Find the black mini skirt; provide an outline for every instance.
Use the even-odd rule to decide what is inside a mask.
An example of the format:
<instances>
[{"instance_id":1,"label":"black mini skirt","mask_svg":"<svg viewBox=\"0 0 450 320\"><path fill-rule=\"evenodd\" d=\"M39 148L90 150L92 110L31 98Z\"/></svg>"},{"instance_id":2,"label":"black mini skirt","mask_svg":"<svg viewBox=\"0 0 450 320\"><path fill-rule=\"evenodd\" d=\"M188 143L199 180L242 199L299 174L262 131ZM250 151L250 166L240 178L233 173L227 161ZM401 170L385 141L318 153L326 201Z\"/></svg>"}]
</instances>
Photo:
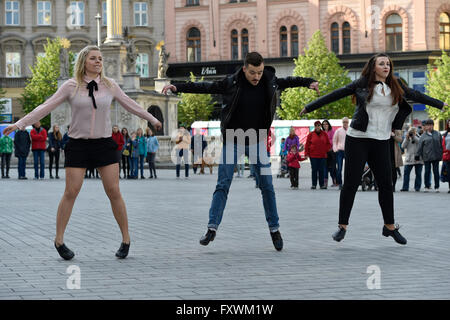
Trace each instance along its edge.
<instances>
[{"instance_id":1,"label":"black mini skirt","mask_svg":"<svg viewBox=\"0 0 450 320\"><path fill-rule=\"evenodd\" d=\"M65 146L64 150L65 154L65 158L64 167L87 168L96 168L105 166L116 163L119 163L119 154L117 151L118 145L110 136L109 138L89 139L77 139L69 138L69 140Z\"/></svg>"}]
</instances>

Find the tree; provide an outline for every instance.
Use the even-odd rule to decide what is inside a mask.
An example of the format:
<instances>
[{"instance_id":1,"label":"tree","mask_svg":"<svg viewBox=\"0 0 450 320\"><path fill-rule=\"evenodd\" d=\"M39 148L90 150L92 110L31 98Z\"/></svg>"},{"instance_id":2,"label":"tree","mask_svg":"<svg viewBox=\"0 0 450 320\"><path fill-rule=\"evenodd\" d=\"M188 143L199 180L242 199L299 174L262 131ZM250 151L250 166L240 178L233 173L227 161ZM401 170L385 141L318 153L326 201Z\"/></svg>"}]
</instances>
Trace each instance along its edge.
<instances>
[{"instance_id":1,"label":"tree","mask_svg":"<svg viewBox=\"0 0 450 320\"><path fill-rule=\"evenodd\" d=\"M442 101L446 102L450 105L450 57L444 50L440 59L436 60L434 65L428 63L427 83L425 86L428 94L433 97ZM444 107L444 112L432 107L426 106L428 114L432 118L436 120L445 120L450 118L450 107Z\"/></svg>"},{"instance_id":2,"label":"tree","mask_svg":"<svg viewBox=\"0 0 450 320\"><path fill-rule=\"evenodd\" d=\"M329 51L325 44L325 40L320 31L316 31L308 43L308 47L303 55L294 60L296 66L292 75L297 76L313 78L319 82L319 89L322 96L334 90L342 87L351 82L347 71L339 65L339 61L334 53ZM300 111L304 108L305 105L317 99L317 92L303 87L301 88L290 88L285 90L281 95L281 108L278 108L277 113L282 119L289 120L298 119ZM354 108L350 97L346 97L305 115L309 119L318 119L341 118L345 116L350 117L353 113Z\"/></svg>"},{"instance_id":3,"label":"tree","mask_svg":"<svg viewBox=\"0 0 450 320\"><path fill-rule=\"evenodd\" d=\"M57 80L60 75L60 66L59 53L64 44L65 48L70 44L67 39L57 38L53 40L47 39L47 45L44 45L45 52L45 56L38 56L36 64L30 67L32 75L27 81L25 89L20 100L23 110L27 114L33 110L56 92L58 88ZM50 127L50 114L41 120L42 127ZM73 73L73 69L72 62L74 57L73 53L69 53L69 65L71 66L69 72L71 76Z\"/></svg>"},{"instance_id":4,"label":"tree","mask_svg":"<svg viewBox=\"0 0 450 320\"><path fill-rule=\"evenodd\" d=\"M213 100L211 94L203 94L181 93L181 100L178 106L178 121L187 128L191 126L194 121L207 121L213 110L214 105ZM191 71L190 78L192 82L197 82L196 78ZM202 77L199 81L203 81Z\"/></svg>"}]
</instances>

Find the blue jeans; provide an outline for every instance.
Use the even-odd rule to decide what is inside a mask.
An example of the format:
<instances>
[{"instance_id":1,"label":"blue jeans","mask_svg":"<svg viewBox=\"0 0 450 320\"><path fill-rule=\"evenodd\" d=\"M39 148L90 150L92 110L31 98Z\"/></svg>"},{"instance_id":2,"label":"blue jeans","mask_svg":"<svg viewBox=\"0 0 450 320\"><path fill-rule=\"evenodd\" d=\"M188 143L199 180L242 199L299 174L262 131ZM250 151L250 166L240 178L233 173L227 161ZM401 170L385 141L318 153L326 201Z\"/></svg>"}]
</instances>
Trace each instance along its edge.
<instances>
[{"instance_id":1,"label":"blue jeans","mask_svg":"<svg viewBox=\"0 0 450 320\"><path fill-rule=\"evenodd\" d=\"M39 178L39 176L42 180L45 176L45 150L33 150L34 164L35 174L35 178Z\"/></svg>"},{"instance_id":2,"label":"blue jeans","mask_svg":"<svg viewBox=\"0 0 450 320\"><path fill-rule=\"evenodd\" d=\"M139 155L139 166L141 177L145 176L144 175L144 165L145 157L147 156L143 155Z\"/></svg>"},{"instance_id":3,"label":"blue jeans","mask_svg":"<svg viewBox=\"0 0 450 320\"><path fill-rule=\"evenodd\" d=\"M138 158L136 157L131 157L130 160L130 175L133 177L137 177L138 175Z\"/></svg>"},{"instance_id":4,"label":"blue jeans","mask_svg":"<svg viewBox=\"0 0 450 320\"><path fill-rule=\"evenodd\" d=\"M416 164L414 165L405 165L404 167L403 180L403 185L402 190L407 190L409 189L410 179L410 174L412 170L413 166L415 169L415 177L414 190L419 191L421 187L422 180L421 176L422 172L423 164Z\"/></svg>"},{"instance_id":5,"label":"blue jeans","mask_svg":"<svg viewBox=\"0 0 450 320\"><path fill-rule=\"evenodd\" d=\"M319 183L320 187L324 186L324 179L326 172L326 158L310 158L312 173L312 186L317 186L317 176L319 176Z\"/></svg>"},{"instance_id":6,"label":"blue jeans","mask_svg":"<svg viewBox=\"0 0 450 320\"><path fill-rule=\"evenodd\" d=\"M342 185L342 177L343 161L345 158L345 151L343 150L338 150L336 154L336 160L337 164L336 177L337 183L338 185Z\"/></svg>"},{"instance_id":7,"label":"blue jeans","mask_svg":"<svg viewBox=\"0 0 450 320\"><path fill-rule=\"evenodd\" d=\"M253 154L254 160L251 165L257 179L261 191L266 220L271 232L275 232L279 227L279 219L276 204L275 194L272 182L271 167L270 162L265 151L262 155L265 159L260 158L259 153L259 148L266 148L265 143L263 142L258 145L246 146L239 145L232 143L224 144L222 152L222 159L218 169L218 178L216 188L214 192L210 210L208 228L217 229L221 222L233 176L235 166L238 162L239 155L245 152L246 155ZM234 158L229 155L231 161L227 161L226 149L234 153Z\"/></svg>"},{"instance_id":8,"label":"blue jeans","mask_svg":"<svg viewBox=\"0 0 450 320\"><path fill-rule=\"evenodd\" d=\"M18 176L21 177L25 177L26 175L26 158L28 157L18 157Z\"/></svg>"},{"instance_id":9,"label":"blue jeans","mask_svg":"<svg viewBox=\"0 0 450 320\"><path fill-rule=\"evenodd\" d=\"M439 160L434 160L436 161L424 161L425 168L424 179L424 183L426 188L430 188L431 186L431 166L432 166L434 181L434 188L437 189L439 188L439 181L440 177L439 170Z\"/></svg>"}]
</instances>

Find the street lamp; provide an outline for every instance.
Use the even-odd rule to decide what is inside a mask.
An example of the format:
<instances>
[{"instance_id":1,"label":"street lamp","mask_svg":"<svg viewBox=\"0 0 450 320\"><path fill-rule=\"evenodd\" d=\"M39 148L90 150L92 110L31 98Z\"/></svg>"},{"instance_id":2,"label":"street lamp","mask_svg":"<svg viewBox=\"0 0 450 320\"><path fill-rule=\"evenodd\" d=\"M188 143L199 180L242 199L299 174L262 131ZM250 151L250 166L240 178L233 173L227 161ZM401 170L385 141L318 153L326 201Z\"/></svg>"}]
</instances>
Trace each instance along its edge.
<instances>
[{"instance_id":1,"label":"street lamp","mask_svg":"<svg viewBox=\"0 0 450 320\"><path fill-rule=\"evenodd\" d=\"M95 18L97 21L97 45L99 48L101 44L101 40L100 23L101 17L100 13L96 13L98 14L95 17Z\"/></svg>"}]
</instances>

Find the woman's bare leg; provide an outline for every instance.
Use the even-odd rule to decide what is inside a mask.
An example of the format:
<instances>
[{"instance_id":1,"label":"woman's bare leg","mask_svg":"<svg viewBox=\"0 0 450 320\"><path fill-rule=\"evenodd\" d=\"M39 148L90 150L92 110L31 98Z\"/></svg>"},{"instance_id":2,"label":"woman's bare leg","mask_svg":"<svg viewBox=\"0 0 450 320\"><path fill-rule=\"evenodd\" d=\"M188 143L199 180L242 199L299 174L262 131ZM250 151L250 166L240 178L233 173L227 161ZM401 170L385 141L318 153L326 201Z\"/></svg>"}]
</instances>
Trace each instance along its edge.
<instances>
[{"instance_id":1,"label":"woman's bare leg","mask_svg":"<svg viewBox=\"0 0 450 320\"><path fill-rule=\"evenodd\" d=\"M130 238L128 228L128 221L125 203L120 192L119 183L119 176L118 163L98 168L99 173L101 177L104 189L110 201L113 213L121 231L124 243L129 244L130 242Z\"/></svg>"},{"instance_id":2,"label":"woman's bare leg","mask_svg":"<svg viewBox=\"0 0 450 320\"><path fill-rule=\"evenodd\" d=\"M69 168L71 167L65 169L66 173L65 184L66 182L65 190L62 198L59 204L57 213L56 226L56 233L55 242L57 246L58 246L64 243L64 233L71 215L75 200L77 197L82 186L86 169L84 168Z\"/></svg>"}]
</instances>

